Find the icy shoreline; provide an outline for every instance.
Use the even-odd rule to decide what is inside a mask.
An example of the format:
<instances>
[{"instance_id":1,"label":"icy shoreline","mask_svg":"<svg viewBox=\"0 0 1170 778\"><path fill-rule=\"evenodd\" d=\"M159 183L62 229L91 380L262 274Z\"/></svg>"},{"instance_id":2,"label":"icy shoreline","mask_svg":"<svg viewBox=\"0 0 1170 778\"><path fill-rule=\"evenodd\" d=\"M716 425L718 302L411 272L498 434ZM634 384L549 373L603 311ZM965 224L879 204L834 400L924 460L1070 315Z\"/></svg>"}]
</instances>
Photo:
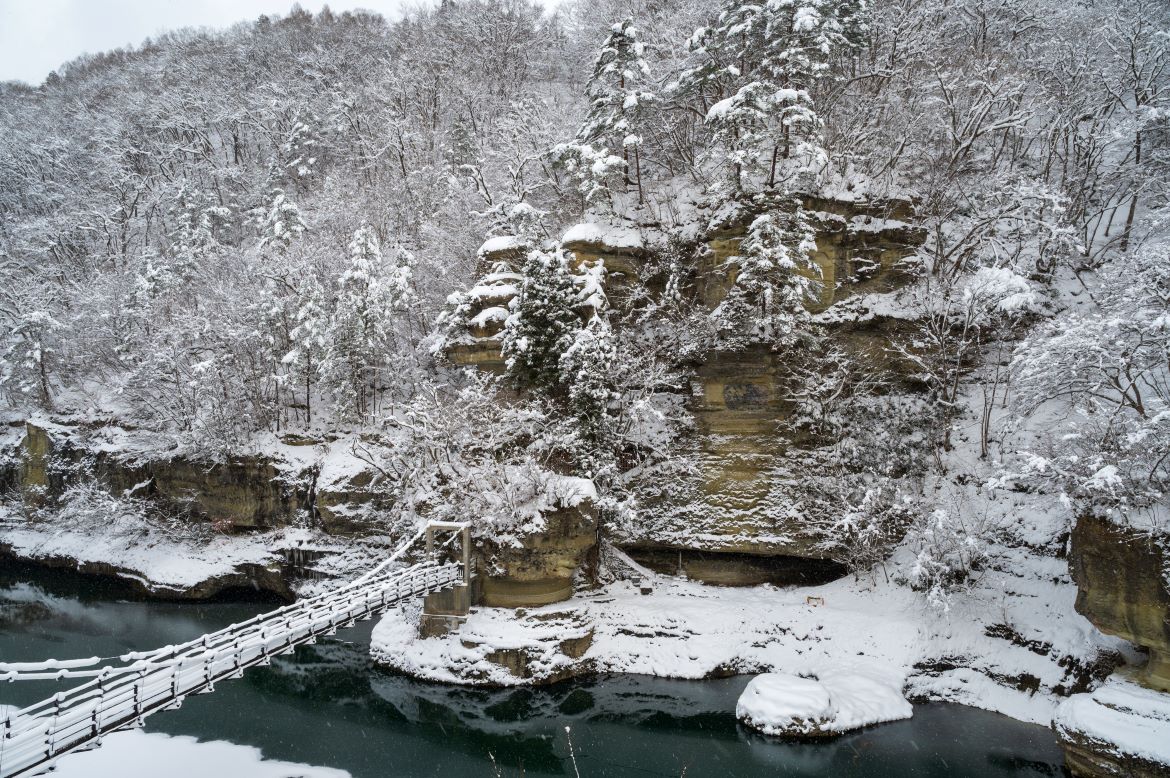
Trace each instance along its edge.
<instances>
[{"instance_id":1,"label":"icy shoreline","mask_svg":"<svg viewBox=\"0 0 1170 778\"><path fill-rule=\"evenodd\" d=\"M1100 633L1072 609L1076 590L1064 571L1064 560L1033 557L1029 566L1003 565L990 573L941 620L916 591L892 582L844 579L819 587L779 588L768 585L734 590L657 576L650 595L622 580L553 605L518 611L478 607L456 633L434 639L418 637L418 603L388 612L373 632L371 650L375 660L416 677L449 683L500 686L546 683L589 673L629 673L688 679L775 672L814 677L880 668L887 683L911 700L958 702L1048 726L1062 699L1101 679L1125 644Z\"/></svg>"}]
</instances>

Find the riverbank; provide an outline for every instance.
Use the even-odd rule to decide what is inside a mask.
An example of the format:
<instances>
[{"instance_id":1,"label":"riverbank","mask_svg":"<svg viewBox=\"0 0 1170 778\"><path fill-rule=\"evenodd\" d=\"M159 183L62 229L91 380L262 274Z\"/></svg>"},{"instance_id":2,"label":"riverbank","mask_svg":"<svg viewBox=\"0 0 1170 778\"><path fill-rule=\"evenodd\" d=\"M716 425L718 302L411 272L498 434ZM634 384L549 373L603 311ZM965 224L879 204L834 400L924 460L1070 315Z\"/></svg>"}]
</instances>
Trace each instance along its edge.
<instances>
[{"instance_id":1,"label":"riverbank","mask_svg":"<svg viewBox=\"0 0 1170 778\"><path fill-rule=\"evenodd\" d=\"M757 736L735 722L734 706L748 679L740 677L708 681L667 680L635 675L604 675L536 688L485 689L430 683L387 672L371 663L368 652L369 623L275 659L271 667L251 669L242 679L219 685L215 693L187 699L182 708L148 718L146 733L115 733L100 750L63 758L60 774L102 778L144 778L172 770L154 758L180 759L184 764L213 765L221 778L253 778L269 774L365 778L446 774L474 776L527 776L686 775L756 776L763 774L862 776L1051 776L1060 774L1061 754L1051 730L963 706L938 704L916 705L914 718L847 735L827 743L788 743ZM0 655L17 660L94 653L102 655L187 639L270 607L261 603L130 602L94 595L82 577L44 569L36 580L0 576L0 602L38 603L36 619L0 625ZM0 704L26 704L58 687L36 681L36 689L18 683L0 685Z\"/></svg>"},{"instance_id":2,"label":"riverbank","mask_svg":"<svg viewBox=\"0 0 1170 778\"><path fill-rule=\"evenodd\" d=\"M426 640L418 635L418 604L410 604L388 613L373 632L372 653L377 661L416 677L450 683L503 686L548 683L594 673L631 673L673 678L698 679L774 671L813 676L856 670L879 677L912 700L958 702L1047 726L1061 700L1103 679L1119 659L1125 643L1100 633L1073 609L1077 589L1068 577L1063 559L1032 557L1029 564L1011 563L1009 549L999 550L1004 556L943 615L932 609L918 592L895 582L908 558L892 560L889 578L843 579L818 587L777 587L719 588L668 576L646 578L638 585L620 580L557 604L518 611L477 607L456 633Z\"/></svg>"}]
</instances>

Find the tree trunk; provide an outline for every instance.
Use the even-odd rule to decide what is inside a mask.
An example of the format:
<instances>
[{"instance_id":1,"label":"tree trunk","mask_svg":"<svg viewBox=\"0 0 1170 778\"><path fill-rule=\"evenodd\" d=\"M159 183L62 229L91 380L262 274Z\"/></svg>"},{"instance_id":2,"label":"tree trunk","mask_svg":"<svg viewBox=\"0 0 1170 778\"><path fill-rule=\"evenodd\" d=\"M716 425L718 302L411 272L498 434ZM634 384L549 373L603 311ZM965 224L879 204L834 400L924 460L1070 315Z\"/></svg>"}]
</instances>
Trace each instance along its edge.
<instances>
[{"instance_id":1,"label":"tree trunk","mask_svg":"<svg viewBox=\"0 0 1170 778\"><path fill-rule=\"evenodd\" d=\"M1122 253L1126 253L1129 247L1138 198L1138 183L1135 179L1134 185L1134 189L1129 206L1124 229L1121 240L1120 249ZM1139 131L1135 137L1135 171L1140 168L1141 158L1141 134Z\"/></svg>"}]
</instances>

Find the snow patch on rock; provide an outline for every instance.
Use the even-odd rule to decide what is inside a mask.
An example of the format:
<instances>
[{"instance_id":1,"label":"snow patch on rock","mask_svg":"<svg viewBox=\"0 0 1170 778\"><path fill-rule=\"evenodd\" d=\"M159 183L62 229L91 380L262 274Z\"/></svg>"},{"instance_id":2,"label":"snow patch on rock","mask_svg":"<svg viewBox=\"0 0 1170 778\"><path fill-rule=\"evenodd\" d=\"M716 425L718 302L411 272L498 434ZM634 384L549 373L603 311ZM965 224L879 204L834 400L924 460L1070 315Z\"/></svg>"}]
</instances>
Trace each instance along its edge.
<instances>
[{"instance_id":1,"label":"snow patch on rock","mask_svg":"<svg viewBox=\"0 0 1170 778\"><path fill-rule=\"evenodd\" d=\"M1090 693L1074 695L1061 704L1052 722L1053 727L1062 738L1076 742L1086 740L1093 749L1124 759L1142 759L1170 767L1170 696L1144 687L1118 676L1112 676L1100 687Z\"/></svg>"},{"instance_id":2,"label":"snow patch on rock","mask_svg":"<svg viewBox=\"0 0 1170 778\"><path fill-rule=\"evenodd\" d=\"M589 222L584 222L571 227L564 235L562 239L562 245L574 243L597 244L612 248L641 248L645 245L643 239L637 230L627 227Z\"/></svg>"}]
</instances>

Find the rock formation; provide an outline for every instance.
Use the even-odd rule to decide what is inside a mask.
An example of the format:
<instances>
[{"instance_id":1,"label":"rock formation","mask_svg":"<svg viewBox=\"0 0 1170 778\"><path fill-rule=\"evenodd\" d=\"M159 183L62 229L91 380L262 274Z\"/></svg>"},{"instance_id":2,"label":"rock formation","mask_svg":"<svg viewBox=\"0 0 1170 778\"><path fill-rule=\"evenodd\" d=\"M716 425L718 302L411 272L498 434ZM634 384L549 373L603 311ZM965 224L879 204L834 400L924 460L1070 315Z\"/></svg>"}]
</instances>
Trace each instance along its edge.
<instances>
[{"instance_id":1,"label":"rock formation","mask_svg":"<svg viewBox=\"0 0 1170 778\"><path fill-rule=\"evenodd\" d=\"M1086 515L1077 520L1070 543L1070 569L1079 589L1075 608L1103 632L1121 637L1145 649L1150 654L1145 666L1125 676L1118 674L1092 693L1075 695L1064 703L1053 724L1064 745L1068 767L1075 776L1170 776L1170 656L1170 538L1121 526L1103 517Z\"/></svg>"},{"instance_id":2,"label":"rock formation","mask_svg":"<svg viewBox=\"0 0 1170 778\"><path fill-rule=\"evenodd\" d=\"M775 490L775 467L783 459L788 442L777 434L777 425L791 409L785 385L783 357L761 346L732 352L714 352L696 366L687 406L697 422L698 453L703 472L698 495L676 493L677 504L662 505L654 533L620 540L640 562L662 571L681 571L711 583L745 585L769 581L783 584L820 582L843 574L843 568L825 559ZM903 201L853 202L805 198L816 231L817 249L813 259L820 272L819 295L806 306L815 314L846 298L895 291L912 277L904 264L925 236L909 223L913 205ZM467 330L451 340L448 356L457 364L503 373L500 339L509 304L518 292L519 271L527 244L517 237L496 237L485 243L478 256L483 278L465 295ZM559 243L574 270L584 276L603 268L604 292L611 306L622 308L634 283L642 280L652 249L647 246L651 230L586 222L569 229ZM700 260L692 294L709 310L717 306L733 282L736 270L728 261L738 251L754 212L748 209L734 218L711 226L696 242ZM897 324L868 314L860 324L848 315L826 322L841 345L877 368L889 368L888 344L897 334Z\"/></svg>"}]
</instances>

